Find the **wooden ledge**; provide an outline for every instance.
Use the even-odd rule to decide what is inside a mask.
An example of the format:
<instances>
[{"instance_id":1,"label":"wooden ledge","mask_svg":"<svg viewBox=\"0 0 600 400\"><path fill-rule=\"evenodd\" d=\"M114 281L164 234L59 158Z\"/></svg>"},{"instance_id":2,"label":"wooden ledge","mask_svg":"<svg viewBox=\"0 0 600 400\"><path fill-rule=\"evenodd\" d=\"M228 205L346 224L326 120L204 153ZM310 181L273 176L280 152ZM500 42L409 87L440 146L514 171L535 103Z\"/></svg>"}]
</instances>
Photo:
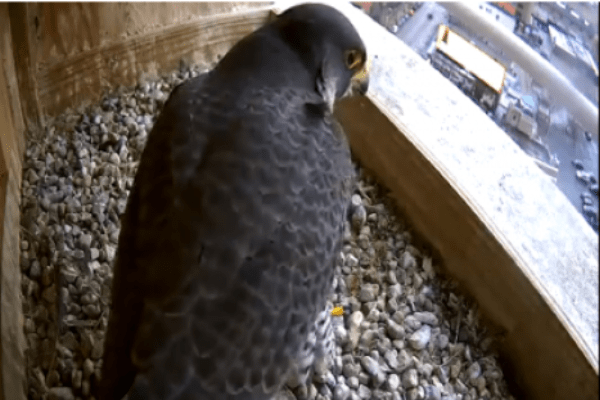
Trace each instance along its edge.
<instances>
[{"instance_id":1,"label":"wooden ledge","mask_svg":"<svg viewBox=\"0 0 600 400\"><path fill-rule=\"evenodd\" d=\"M255 30L267 20L270 8L264 2L255 4L212 3L181 5L134 3L130 4L99 3L62 5L44 4L16 4L11 6L15 59L18 70L21 95L27 127L32 130L42 127L46 116L54 117L69 107L75 108L85 103L94 103L100 100L104 90L113 90L119 86L131 86L136 84L142 76L154 76L175 70L182 59L193 63L209 65L217 61L241 38ZM192 12L189 22L176 22L179 8ZM153 28L153 21L170 20L166 25ZM124 15L110 15L120 10Z\"/></svg>"}]
</instances>

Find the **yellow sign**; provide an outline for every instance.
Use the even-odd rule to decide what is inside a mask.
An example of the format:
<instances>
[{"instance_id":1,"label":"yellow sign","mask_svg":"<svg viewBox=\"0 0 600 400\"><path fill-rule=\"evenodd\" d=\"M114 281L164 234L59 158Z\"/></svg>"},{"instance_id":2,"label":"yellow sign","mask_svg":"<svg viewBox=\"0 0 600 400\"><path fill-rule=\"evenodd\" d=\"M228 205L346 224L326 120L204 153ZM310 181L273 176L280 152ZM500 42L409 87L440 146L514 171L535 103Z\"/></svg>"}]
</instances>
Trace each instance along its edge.
<instances>
[{"instance_id":1,"label":"yellow sign","mask_svg":"<svg viewBox=\"0 0 600 400\"><path fill-rule=\"evenodd\" d=\"M438 29L436 48L459 65L481 80L498 93L502 92L506 70L504 66L482 51L479 48L448 28L448 26L440 25Z\"/></svg>"}]
</instances>

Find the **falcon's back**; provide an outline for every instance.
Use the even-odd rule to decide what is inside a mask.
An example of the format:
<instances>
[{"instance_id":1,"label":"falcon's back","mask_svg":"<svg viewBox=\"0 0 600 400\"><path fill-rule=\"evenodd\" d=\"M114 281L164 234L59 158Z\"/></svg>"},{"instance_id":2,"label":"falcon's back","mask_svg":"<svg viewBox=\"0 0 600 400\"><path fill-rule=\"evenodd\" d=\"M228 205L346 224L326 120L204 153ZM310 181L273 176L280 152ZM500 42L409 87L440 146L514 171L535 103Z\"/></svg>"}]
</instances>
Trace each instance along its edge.
<instances>
[{"instance_id":1,"label":"falcon's back","mask_svg":"<svg viewBox=\"0 0 600 400\"><path fill-rule=\"evenodd\" d=\"M318 317L323 315L341 245L343 221L349 199L352 174L349 149L345 136L327 111L313 81L320 78L296 51L291 51L267 26L240 42L212 72L184 83L173 91L147 140L122 223L113 280L113 294L99 395L101 400L119 399L129 392L129 399L267 399L296 373L303 373L320 351L321 327L317 326Z\"/></svg>"},{"instance_id":2,"label":"falcon's back","mask_svg":"<svg viewBox=\"0 0 600 400\"><path fill-rule=\"evenodd\" d=\"M233 93L212 93L204 81L209 78L198 78L179 87L166 105L147 143L123 223L114 275L114 293L103 374L103 384L122 382L122 390L127 390L135 372L157 399L169 399L184 386L195 393L202 387L235 393L239 388L254 389L264 384L268 389L280 386L289 368L314 326L317 313L325 308L325 299L330 289L349 192L351 168L346 140L333 121L318 115L304 105L307 95L294 89L258 90L241 99Z\"/></svg>"}]
</instances>

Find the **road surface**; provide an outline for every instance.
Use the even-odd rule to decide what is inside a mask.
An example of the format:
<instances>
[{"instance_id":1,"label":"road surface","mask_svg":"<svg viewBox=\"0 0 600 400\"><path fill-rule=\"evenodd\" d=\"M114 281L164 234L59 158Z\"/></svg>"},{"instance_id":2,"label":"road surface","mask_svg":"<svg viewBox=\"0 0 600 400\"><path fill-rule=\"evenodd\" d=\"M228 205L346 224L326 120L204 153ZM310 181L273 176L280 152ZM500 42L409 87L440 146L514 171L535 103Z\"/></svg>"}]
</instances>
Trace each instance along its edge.
<instances>
[{"instance_id":1,"label":"road surface","mask_svg":"<svg viewBox=\"0 0 600 400\"><path fill-rule=\"evenodd\" d=\"M425 2L415 13L412 17L407 20L397 31L396 36L406 43L406 44L423 57L426 55L427 49L433 37L437 32L438 25L447 21L448 16L446 10L437 4L432 2Z\"/></svg>"},{"instance_id":2,"label":"road surface","mask_svg":"<svg viewBox=\"0 0 600 400\"><path fill-rule=\"evenodd\" d=\"M570 137L566 132L566 112L562 112L554 113L546 141L551 151L556 154L560 162L559 174L557 178L557 186L567 197L577 210L581 213L582 209L582 201L580 196L582 192L586 192L590 193L586 184L576 178L575 174L576 170L571 162L574 158L582 161L585 171L592 172L597 179L599 173L598 150L598 143L594 141L587 141L582 131L576 132ZM598 210L598 198L592 194L593 207Z\"/></svg>"}]
</instances>

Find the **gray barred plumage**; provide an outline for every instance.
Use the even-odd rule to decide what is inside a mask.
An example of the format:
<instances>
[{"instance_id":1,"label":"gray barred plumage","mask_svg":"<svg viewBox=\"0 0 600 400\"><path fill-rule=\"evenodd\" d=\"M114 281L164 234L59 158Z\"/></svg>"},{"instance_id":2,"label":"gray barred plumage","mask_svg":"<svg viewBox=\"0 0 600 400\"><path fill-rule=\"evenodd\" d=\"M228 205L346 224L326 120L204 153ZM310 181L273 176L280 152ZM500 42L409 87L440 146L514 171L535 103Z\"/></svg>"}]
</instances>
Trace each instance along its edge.
<instances>
[{"instance_id":1,"label":"gray barred plumage","mask_svg":"<svg viewBox=\"0 0 600 400\"><path fill-rule=\"evenodd\" d=\"M345 93L366 60L364 46L348 21L328 6L299 6L237 44L212 72L182 84L173 91L147 140L122 224L113 282L113 294L99 397L103 399L119 399L129 392L129 399L269 399L289 380L305 380L316 360L325 360L332 348L330 315L325 303L331 291L334 270L341 248L341 237L351 189L352 171L348 141L328 110L326 95L319 87L333 87L338 97ZM321 34L302 46L286 36L288 27L294 31L308 19L316 20ZM347 50L356 51L363 59L357 69L343 56ZM334 26L319 26L327 21Z\"/></svg>"}]
</instances>

